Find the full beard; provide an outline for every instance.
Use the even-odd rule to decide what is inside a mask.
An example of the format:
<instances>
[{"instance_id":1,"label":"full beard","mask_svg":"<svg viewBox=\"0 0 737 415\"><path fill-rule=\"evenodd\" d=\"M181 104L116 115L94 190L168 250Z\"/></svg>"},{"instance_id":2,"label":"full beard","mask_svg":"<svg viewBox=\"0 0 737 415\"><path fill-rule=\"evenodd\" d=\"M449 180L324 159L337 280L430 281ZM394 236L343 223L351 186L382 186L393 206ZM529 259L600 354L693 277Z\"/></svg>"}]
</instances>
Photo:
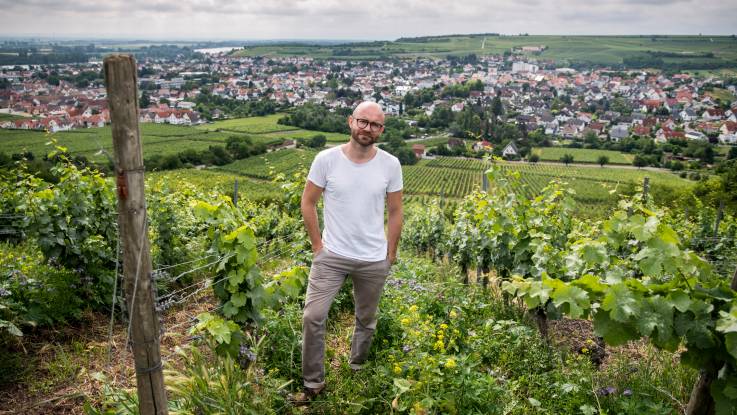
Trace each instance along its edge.
<instances>
[{"instance_id":1,"label":"full beard","mask_svg":"<svg viewBox=\"0 0 737 415\"><path fill-rule=\"evenodd\" d=\"M361 134L357 134L353 136L353 138L357 143L363 147L369 147L374 145L378 140L377 138L367 135Z\"/></svg>"}]
</instances>

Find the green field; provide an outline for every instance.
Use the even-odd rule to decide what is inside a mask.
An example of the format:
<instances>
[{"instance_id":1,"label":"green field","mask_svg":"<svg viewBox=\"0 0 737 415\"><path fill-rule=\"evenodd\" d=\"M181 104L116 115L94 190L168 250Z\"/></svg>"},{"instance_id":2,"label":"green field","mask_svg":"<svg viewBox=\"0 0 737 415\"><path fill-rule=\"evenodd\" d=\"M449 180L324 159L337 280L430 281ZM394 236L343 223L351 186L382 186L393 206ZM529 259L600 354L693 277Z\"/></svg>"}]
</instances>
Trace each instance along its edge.
<instances>
[{"instance_id":1,"label":"green field","mask_svg":"<svg viewBox=\"0 0 737 415\"><path fill-rule=\"evenodd\" d=\"M112 156L112 134L110 125L102 128L82 129L54 133L26 130L0 130L0 151L11 154L29 151L38 156L47 154L52 148L46 145L51 139L55 139L59 145L66 147L72 155L82 155L93 161L104 162L107 158L100 150L107 152ZM198 130L191 127L144 123L140 125L141 135L143 143L144 159L156 154L166 155L174 154L190 148L198 150L206 149L211 145L223 144L229 135L239 135L235 133L211 132Z\"/></svg>"},{"instance_id":2,"label":"green field","mask_svg":"<svg viewBox=\"0 0 737 415\"><path fill-rule=\"evenodd\" d=\"M176 154L186 149L204 150L213 145L222 145L230 136L248 136L255 142L261 142L267 145L277 144L289 139L308 138L318 134L324 134L329 142L339 143L348 141L349 136L345 134L310 131L294 127L277 124L280 114L266 116L224 120L194 127L163 124L141 123L140 127L143 143L144 159L156 155L165 155ZM53 137L61 146L65 146L72 155L82 155L93 161L103 162L108 159L100 149L112 155L112 134L110 125L102 128L80 129L50 134L42 131L0 129L0 151L10 155L29 151L38 156L47 154L51 149L47 144Z\"/></svg>"},{"instance_id":3,"label":"green field","mask_svg":"<svg viewBox=\"0 0 737 415\"><path fill-rule=\"evenodd\" d=\"M339 45L315 45L303 44L254 46L236 52L236 56L308 56L316 58L351 59L372 59L392 57L427 57L442 58L448 55L467 55L472 53L478 55L500 54L512 48L545 45L547 49L534 56L555 61L559 64L587 63L604 65L621 64L625 57L647 56L648 51L678 54L662 59L667 63L691 63L697 66L702 65L718 64L725 68L734 67L733 63L737 62L737 40L727 36L652 36L648 35L632 36L507 36L461 35L457 36L439 36L391 41L362 42ZM702 55L706 53L713 53L713 57Z\"/></svg>"},{"instance_id":4,"label":"green field","mask_svg":"<svg viewBox=\"0 0 737 415\"><path fill-rule=\"evenodd\" d=\"M194 128L205 131L229 131L256 134L298 130L298 128L291 126L278 124L277 122L284 114L274 114L265 116L229 119L217 121L211 124L203 124Z\"/></svg>"},{"instance_id":5,"label":"green field","mask_svg":"<svg viewBox=\"0 0 737 415\"><path fill-rule=\"evenodd\" d=\"M275 114L266 116L232 119L218 121L214 123L201 125L195 128L206 131L222 131L229 132L246 133L255 137L259 136L281 141L287 139L310 138L317 134L321 134L326 136L328 142L346 142L350 138L347 134L324 132L307 130L292 126L279 124L276 122L285 115L283 114Z\"/></svg>"},{"instance_id":6,"label":"green field","mask_svg":"<svg viewBox=\"0 0 737 415\"><path fill-rule=\"evenodd\" d=\"M574 158L574 163L598 163L599 156L605 156L609 158L608 164L616 164L631 165L634 158L634 155L622 153L616 151L593 149L563 148L565 147L540 147L533 149L533 153L538 155L542 161L553 161L558 162L564 154L571 154Z\"/></svg>"},{"instance_id":7,"label":"green field","mask_svg":"<svg viewBox=\"0 0 737 415\"><path fill-rule=\"evenodd\" d=\"M179 192L187 192L191 186L199 190L214 191L232 196L235 188L235 181L238 180L238 200L248 199L253 201L270 200L279 196L281 192L277 184L267 181L251 179L230 173L216 170L181 169L180 170L146 173L147 186L167 187L171 190Z\"/></svg>"},{"instance_id":8,"label":"green field","mask_svg":"<svg viewBox=\"0 0 737 415\"><path fill-rule=\"evenodd\" d=\"M589 210L598 212L613 206L621 194L632 194L637 186L642 184L645 177L649 177L652 191L657 196L658 192L675 193L690 189L694 183L667 172L619 168L611 166L602 168L597 166L573 166L519 163L503 163L503 168L520 172L518 189L531 197L536 194L552 180L558 179L569 185L576 193L574 198L580 203L582 212ZM403 166L404 192L410 199L425 200L426 197L441 197L453 200L457 200L482 187L484 171L489 168L489 163L481 160L443 157L432 160L422 160L411 166ZM272 152L262 156L241 160L219 168L220 171L262 180L270 180L276 172L290 174L303 168L307 170L316 152L312 150L297 149Z\"/></svg>"},{"instance_id":9,"label":"green field","mask_svg":"<svg viewBox=\"0 0 737 415\"><path fill-rule=\"evenodd\" d=\"M243 159L219 168L219 170L253 178L265 180L269 180L273 178L275 174L282 173L289 175L301 169L309 169L311 163L318 151L307 149L290 149L271 152L261 156L257 156Z\"/></svg>"}]
</instances>

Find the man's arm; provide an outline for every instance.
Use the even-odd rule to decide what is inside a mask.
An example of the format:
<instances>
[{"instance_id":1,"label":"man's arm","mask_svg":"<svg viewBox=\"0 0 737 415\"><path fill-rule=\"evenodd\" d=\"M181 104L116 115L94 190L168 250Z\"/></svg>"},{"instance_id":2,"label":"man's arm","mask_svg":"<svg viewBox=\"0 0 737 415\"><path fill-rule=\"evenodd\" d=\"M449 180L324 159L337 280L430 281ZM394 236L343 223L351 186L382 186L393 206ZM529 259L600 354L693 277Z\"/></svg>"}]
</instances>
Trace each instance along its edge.
<instances>
[{"instance_id":1,"label":"man's arm","mask_svg":"<svg viewBox=\"0 0 737 415\"><path fill-rule=\"evenodd\" d=\"M387 193L388 223L387 225L388 229L388 248L387 257L392 265L396 262L398 245L401 233L403 219L402 190L395 192Z\"/></svg>"},{"instance_id":2,"label":"man's arm","mask_svg":"<svg viewBox=\"0 0 737 415\"><path fill-rule=\"evenodd\" d=\"M322 248L322 243L318 220L317 209L317 203L322 195L323 189L313 183L308 179L301 200L301 210L305 227L311 242L313 254L317 254Z\"/></svg>"}]
</instances>

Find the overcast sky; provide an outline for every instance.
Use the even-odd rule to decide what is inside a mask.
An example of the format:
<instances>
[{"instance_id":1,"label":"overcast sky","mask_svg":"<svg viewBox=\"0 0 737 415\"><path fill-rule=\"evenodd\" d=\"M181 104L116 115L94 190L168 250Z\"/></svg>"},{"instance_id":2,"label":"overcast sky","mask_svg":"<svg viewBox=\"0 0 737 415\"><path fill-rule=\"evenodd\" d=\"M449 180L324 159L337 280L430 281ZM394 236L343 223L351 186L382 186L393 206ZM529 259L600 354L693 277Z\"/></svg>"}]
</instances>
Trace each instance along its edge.
<instances>
[{"instance_id":1,"label":"overcast sky","mask_svg":"<svg viewBox=\"0 0 737 415\"><path fill-rule=\"evenodd\" d=\"M33 36L90 38L179 39L394 39L398 37L462 33L498 32L504 34L528 33L533 34L737 34L737 0L428 0L190 0L0 0L0 36Z\"/></svg>"}]
</instances>

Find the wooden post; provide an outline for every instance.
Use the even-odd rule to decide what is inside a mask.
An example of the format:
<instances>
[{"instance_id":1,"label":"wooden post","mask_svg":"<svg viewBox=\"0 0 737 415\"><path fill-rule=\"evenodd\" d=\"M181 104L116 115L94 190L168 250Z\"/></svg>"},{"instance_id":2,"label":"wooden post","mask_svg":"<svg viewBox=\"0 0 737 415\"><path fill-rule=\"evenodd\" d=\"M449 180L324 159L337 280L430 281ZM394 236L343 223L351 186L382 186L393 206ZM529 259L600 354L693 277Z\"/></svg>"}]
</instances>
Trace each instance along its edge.
<instances>
[{"instance_id":1,"label":"wooden post","mask_svg":"<svg viewBox=\"0 0 737 415\"><path fill-rule=\"evenodd\" d=\"M482 175L482 179L483 191L487 192L489 188L489 181L487 176L484 172Z\"/></svg>"},{"instance_id":2,"label":"wooden post","mask_svg":"<svg viewBox=\"0 0 737 415\"><path fill-rule=\"evenodd\" d=\"M647 202L649 190L649 177L644 177L643 185L643 189L642 200L643 204L646 204Z\"/></svg>"},{"instance_id":3,"label":"wooden post","mask_svg":"<svg viewBox=\"0 0 737 415\"><path fill-rule=\"evenodd\" d=\"M129 311L130 335L135 367L140 413L146 415L168 414L159 340L160 327L154 304L154 295L151 273L152 269L149 240L147 234L144 186L144 170L138 118L137 71L135 60L129 55L112 55L104 58L104 71L111 119L117 178L118 208L118 221L123 248L124 289Z\"/></svg>"},{"instance_id":4,"label":"wooden post","mask_svg":"<svg viewBox=\"0 0 737 415\"><path fill-rule=\"evenodd\" d=\"M718 236L720 223L723 216L724 205L724 201L723 198L720 202L716 217L714 229L714 238L716 239Z\"/></svg>"},{"instance_id":5,"label":"wooden post","mask_svg":"<svg viewBox=\"0 0 737 415\"><path fill-rule=\"evenodd\" d=\"M238 198L238 179L235 179L234 189L233 200L233 205L236 206L237 206Z\"/></svg>"}]
</instances>

